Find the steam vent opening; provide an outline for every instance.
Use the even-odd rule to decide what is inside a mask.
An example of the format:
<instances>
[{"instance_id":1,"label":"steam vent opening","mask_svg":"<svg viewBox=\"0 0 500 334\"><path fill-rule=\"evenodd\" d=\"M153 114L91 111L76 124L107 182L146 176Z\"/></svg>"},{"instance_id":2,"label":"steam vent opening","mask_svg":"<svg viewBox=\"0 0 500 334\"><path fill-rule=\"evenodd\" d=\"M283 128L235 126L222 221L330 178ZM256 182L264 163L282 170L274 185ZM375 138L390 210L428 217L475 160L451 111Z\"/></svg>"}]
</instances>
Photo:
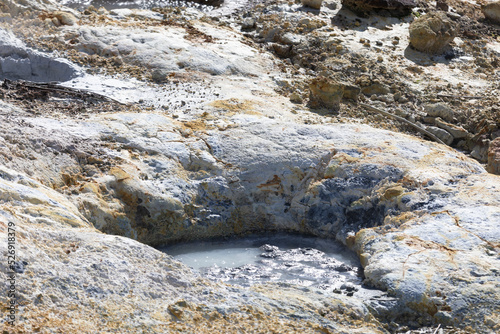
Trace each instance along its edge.
<instances>
[{"instance_id":1,"label":"steam vent opening","mask_svg":"<svg viewBox=\"0 0 500 334\"><path fill-rule=\"evenodd\" d=\"M255 235L234 239L216 239L177 244L158 248L196 271L208 279L247 287L252 285L270 282L290 284L306 287L318 288L328 293L340 294L365 299L380 296L384 293L378 290L371 289L363 284L363 275L361 265L356 255L339 242L333 240L295 234L280 233L276 234Z\"/></svg>"}]
</instances>

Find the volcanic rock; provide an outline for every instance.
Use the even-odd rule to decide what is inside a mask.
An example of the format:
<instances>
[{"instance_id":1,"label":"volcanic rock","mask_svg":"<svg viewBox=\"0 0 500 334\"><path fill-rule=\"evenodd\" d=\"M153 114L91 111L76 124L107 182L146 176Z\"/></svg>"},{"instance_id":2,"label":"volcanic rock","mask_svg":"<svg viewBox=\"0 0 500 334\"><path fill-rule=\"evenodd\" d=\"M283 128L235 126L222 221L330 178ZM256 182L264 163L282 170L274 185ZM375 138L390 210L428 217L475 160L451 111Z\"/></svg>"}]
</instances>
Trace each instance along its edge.
<instances>
[{"instance_id":1,"label":"volcanic rock","mask_svg":"<svg viewBox=\"0 0 500 334\"><path fill-rule=\"evenodd\" d=\"M432 54L441 54L458 34L458 26L443 12L439 11L429 13L422 16L413 21L409 27L410 43L412 47L419 51Z\"/></svg>"}]
</instances>

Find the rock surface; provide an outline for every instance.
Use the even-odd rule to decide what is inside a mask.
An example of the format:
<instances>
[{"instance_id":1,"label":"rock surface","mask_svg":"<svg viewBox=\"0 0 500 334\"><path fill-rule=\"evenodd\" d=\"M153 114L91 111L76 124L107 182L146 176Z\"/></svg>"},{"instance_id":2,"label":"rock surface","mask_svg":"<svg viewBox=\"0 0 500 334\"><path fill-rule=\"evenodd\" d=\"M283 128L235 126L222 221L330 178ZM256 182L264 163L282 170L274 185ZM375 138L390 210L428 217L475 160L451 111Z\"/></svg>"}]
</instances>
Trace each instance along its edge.
<instances>
[{"instance_id":1,"label":"rock surface","mask_svg":"<svg viewBox=\"0 0 500 334\"><path fill-rule=\"evenodd\" d=\"M441 54L457 35L457 26L444 12L439 11L426 14L416 19L410 26L410 44L417 50L428 53L435 54Z\"/></svg>"},{"instance_id":2,"label":"rock surface","mask_svg":"<svg viewBox=\"0 0 500 334\"><path fill-rule=\"evenodd\" d=\"M40 38L38 12L20 29L21 18L10 28L38 47L44 45L87 67L75 79L57 87L3 84L0 98L0 229L4 234L10 222L16 226L18 315L15 332L121 332L178 332L379 333L418 331L437 325L449 332L486 333L499 331L500 263L499 250L500 180L475 161L451 148L397 132L374 128L341 114L358 109L346 99L345 87L352 87L353 96L365 100L358 88L379 84L369 98L380 104L399 93L401 115L418 118L425 100L417 92L446 79L455 85L471 79L486 99L493 98L494 84L477 80L478 72L458 71L461 63L418 66L419 58L402 59L407 49L408 22L378 17L382 25L357 19L361 28L352 33L330 23L339 19L327 5L314 18L284 2L267 6L256 20L254 40L247 38L221 19L211 19L195 10L131 11L88 11L77 26L51 26ZM289 284L269 283L245 288L209 281L150 246L216 236L228 237L266 231L290 231L339 240L359 254L367 286L386 290L386 297L360 300L325 290ZM319 88L317 96L342 107L333 118L290 102L290 91L306 97L311 79L324 75L345 91L334 99ZM456 98L453 113L436 112L432 123L446 128L481 102L475 100L466 107ZM29 48L6 32L3 46L23 58L51 56ZM257 39L293 48L289 58L281 60L256 44ZM467 127L482 135L494 132L496 125L486 118ZM6 280L6 261L1 261L0 279ZM91 88L120 102L86 92ZM0 305L6 309L9 299L0 293ZM493 56L494 43L480 51ZM8 244L1 242L0 251L5 255ZM378 128L388 120L372 121Z\"/></svg>"}]
</instances>

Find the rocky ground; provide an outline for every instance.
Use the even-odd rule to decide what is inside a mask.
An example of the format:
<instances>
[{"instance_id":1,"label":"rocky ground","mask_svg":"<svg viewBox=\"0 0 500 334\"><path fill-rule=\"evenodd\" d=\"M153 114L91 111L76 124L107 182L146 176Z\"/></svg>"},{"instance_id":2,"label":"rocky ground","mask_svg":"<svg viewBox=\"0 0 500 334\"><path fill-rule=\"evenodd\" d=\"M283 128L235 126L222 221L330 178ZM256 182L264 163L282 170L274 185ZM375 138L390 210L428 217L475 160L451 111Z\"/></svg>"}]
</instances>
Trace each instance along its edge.
<instances>
[{"instance_id":1,"label":"rocky ground","mask_svg":"<svg viewBox=\"0 0 500 334\"><path fill-rule=\"evenodd\" d=\"M138 333L188 332L323 333L475 333L494 333L500 329L499 256L500 178L500 162L499 97L500 27L494 21L495 8L486 12L474 1L448 0L446 4L422 1L353 2L323 1L319 10L291 1L255 1L209 6L121 9L87 8L79 12L52 1L1 1L0 6L0 76L6 79L0 89L0 226L5 233L10 222L17 229L18 322L11 328L3 317L4 332L27 333ZM366 285L385 291L385 298L361 300L320 289L269 283L243 288L207 280L152 247L185 240L238 235L266 231L289 231L339 240L360 255ZM410 39L414 22L435 11L440 7L438 39ZM0 277L6 279L6 254ZM0 302L5 310L9 300L2 294ZM2 255L7 253L7 243L1 243Z\"/></svg>"}]
</instances>

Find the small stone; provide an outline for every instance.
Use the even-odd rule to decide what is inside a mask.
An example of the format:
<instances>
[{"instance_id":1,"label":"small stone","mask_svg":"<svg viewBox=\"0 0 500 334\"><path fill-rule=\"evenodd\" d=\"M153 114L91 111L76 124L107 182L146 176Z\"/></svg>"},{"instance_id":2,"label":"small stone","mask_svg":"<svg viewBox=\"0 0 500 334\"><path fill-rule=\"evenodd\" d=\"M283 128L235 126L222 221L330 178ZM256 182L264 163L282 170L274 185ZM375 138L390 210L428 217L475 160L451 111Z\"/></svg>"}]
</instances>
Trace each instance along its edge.
<instances>
[{"instance_id":1,"label":"small stone","mask_svg":"<svg viewBox=\"0 0 500 334\"><path fill-rule=\"evenodd\" d=\"M290 96L290 100L292 103L301 104L303 103L303 100L301 96L297 92L293 92Z\"/></svg>"},{"instance_id":2,"label":"small stone","mask_svg":"<svg viewBox=\"0 0 500 334\"><path fill-rule=\"evenodd\" d=\"M455 21L460 19L463 16L457 13L452 12L448 12L446 13L449 18Z\"/></svg>"},{"instance_id":3,"label":"small stone","mask_svg":"<svg viewBox=\"0 0 500 334\"><path fill-rule=\"evenodd\" d=\"M168 81L169 72L163 69L156 69L151 72L152 77L152 80L157 83L162 83Z\"/></svg>"},{"instance_id":4,"label":"small stone","mask_svg":"<svg viewBox=\"0 0 500 334\"><path fill-rule=\"evenodd\" d=\"M473 148L470 154L472 157L479 161L483 163L487 163L489 159L488 157L489 153L489 142L487 141L484 143L477 143Z\"/></svg>"},{"instance_id":5,"label":"small stone","mask_svg":"<svg viewBox=\"0 0 500 334\"><path fill-rule=\"evenodd\" d=\"M488 154L487 171L494 174L499 175L500 175L500 137L497 138L490 142L488 150Z\"/></svg>"},{"instance_id":6,"label":"small stone","mask_svg":"<svg viewBox=\"0 0 500 334\"><path fill-rule=\"evenodd\" d=\"M451 145L451 144L453 141L453 136L445 130L442 129L434 126L429 126L425 129L428 131L433 134L441 140L447 145Z\"/></svg>"},{"instance_id":7,"label":"small stone","mask_svg":"<svg viewBox=\"0 0 500 334\"><path fill-rule=\"evenodd\" d=\"M59 11L55 11L57 12L54 12L54 16L58 19L61 25L75 25L77 22L78 21L76 17L72 14L68 12Z\"/></svg>"},{"instance_id":8,"label":"small stone","mask_svg":"<svg viewBox=\"0 0 500 334\"><path fill-rule=\"evenodd\" d=\"M341 84L331 79L324 77L319 77L312 80L309 86L310 90L310 104L312 108L326 107L335 110L333 111L338 111L340 107L340 102L343 96L344 92L344 86Z\"/></svg>"},{"instance_id":9,"label":"small stone","mask_svg":"<svg viewBox=\"0 0 500 334\"><path fill-rule=\"evenodd\" d=\"M58 27L62 24L61 23L57 17L53 17L51 20L54 26Z\"/></svg>"},{"instance_id":10,"label":"small stone","mask_svg":"<svg viewBox=\"0 0 500 334\"><path fill-rule=\"evenodd\" d=\"M395 197L397 197L404 193L405 191L405 189L401 186L396 186L394 187L388 188L384 193L383 197L385 198L383 199L389 200Z\"/></svg>"},{"instance_id":11,"label":"small stone","mask_svg":"<svg viewBox=\"0 0 500 334\"><path fill-rule=\"evenodd\" d=\"M275 53L280 57L285 58L290 56L291 52L292 46L288 45L284 45L276 43L273 43L272 46Z\"/></svg>"},{"instance_id":12,"label":"small stone","mask_svg":"<svg viewBox=\"0 0 500 334\"><path fill-rule=\"evenodd\" d=\"M448 106L444 103L437 103L433 104L428 104L424 105L424 110L427 114L428 116L435 117L439 117L449 122L452 122L454 118L454 111Z\"/></svg>"},{"instance_id":13,"label":"small stone","mask_svg":"<svg viewBox=\"0 0 500 334\"><path fill-rule=\"evenodd\" d=\"M301 43L302 37L299 35L291 33L285 33L280 39L283 44L290 45L297 45Z\"/></svg>"},{"instance_id":14,"label":"small stone","mask_svg":"<svg viewBox=\"0 0 500 334\"><path fill-rule=\"evenodd\" d=\"M241 29L244 30L251 30L255 28L256 26L256 22L255 18L251 17L247 17L249 18L245 18L241 23Z\"/></svg>"},{"instance_id":15,"label":"small stone","mask_svg":"<svg viewBox=\"0 0 500 334\"><path fill-rule=\"evenodd\" d=\"M410 41L410 45L417 50L423 52L433 54L442 54L444 51L457 35L458 31L457 25L443 12L431 12L420 17L411 23L409 29Z\"/></svg>"},{"instance_id":16,"label":"small stone","mask_svg":"<svg viewBox=\"0 0 500 334\"><path fill-rule=\"evenodd\" d=\"M344 89L343 98L344 98L352 100L357 101L358 98L361 91L361 89L357 86L356 85L344 84Z\"/></svg>"},{"instance_id":17,"label":"small stone","mask_svg":"<svg viewBox=\"0 0 500 334\"><path fill-rule=\"evenodd\" d=\"M447 12L449 9L449 7L445 0L437 0L436 5L436 9L441 10Z\"/></svg>"},{"instance_id":18,"label":"small stone","mask_svg":"<svg viewBox=\"0 0 500 334\"><path fill-rule=\"evenodd\" d=\"M444 121L440 118L439 117L435 119L435 124L440 128L445 130L451 134L454 138L455 139L465 138L468 136L469 132L463 128L450 123L448 123Z\"/></svg>"},{"instance_id":19,"label":"small stone","mask_svg":"<svg viewBox=\"0 0 500 334\"><path fill-rule=\"evenodd\" d=\"M108 10L104 7L100 7L97 11L98 14L103 15L109 14Z\"/></svg>"},{"instance_id":20,"label":"small stone","mask_svg":"<svg viewBox=\"0 0 500 334\"><path fill-rule=\"evenodd\" d=\"M390 93L390 88L387 86L378 82L376 82L366 87L363 87L361 90L362 93L369 96L374 95L384 95Z\"/></svg>"},{"instance_id":21,"label":"small stone","mask_svg":"<svg viewBox=\"0 0 500 334\"><path fill-rule=\"evenodd\" d=\"M499 24L500 24L500 1L495 1L482 6L481 9L486 18L492 22Z\"/></svg>"},{"instance_id":22,"label":"small stone","mask_svg":"<svg viewBox=\"0 0 500 334\"><path fill-rule=\"evenodd\" d=\"M322 2L324 0L302 0L302 5L308 7L319 10L321 8Z\"/></svg>"}]
</instances>

